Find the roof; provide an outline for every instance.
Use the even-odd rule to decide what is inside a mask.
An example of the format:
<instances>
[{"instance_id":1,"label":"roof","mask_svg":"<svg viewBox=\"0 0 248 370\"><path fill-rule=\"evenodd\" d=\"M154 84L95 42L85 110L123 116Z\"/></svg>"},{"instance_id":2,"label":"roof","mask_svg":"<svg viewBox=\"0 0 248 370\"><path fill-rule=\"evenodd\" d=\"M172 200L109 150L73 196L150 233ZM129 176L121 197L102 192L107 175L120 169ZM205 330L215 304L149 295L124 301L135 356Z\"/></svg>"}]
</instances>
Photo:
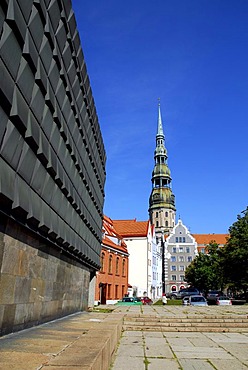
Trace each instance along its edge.
<instances>
[{"instance_id":1,"label":"roof","mask_svg":"<svg viewBox=\"0 0 248 370\"><path fill-rule=\"evenodd\" d=\"M131 237L146 237L148 233L148 231L149 221L138 221L135 219L131 220L113 220L113 224L118 233L122 235L124 238Z\"/></svg>"},{"instance_id":2,"label":"roof","mask_svg":"<svg viewBox=\"0 0 248 370\"><path fill-rule=\"evenodd\" d=\"M192 235L195 239L198 245L206 245L213 241L220 245L222 245L226 244L228 237L229 239L229 234L192 234Z\"/></svg>"},{"instance_id":3,"label":"roof","mask_svg":"<svg viewBox=\"0 0 248 370\"><path fill-rule=\"evenodd\" d=\"M123 252L128 253L126 244L123 239L123 238L116 230L113 224L113 221L108 217L104 215L103 220L103 225L102 229L103 233L102 241L102 245L106 247L110 247Z\"/></svg>"}]
</instances>

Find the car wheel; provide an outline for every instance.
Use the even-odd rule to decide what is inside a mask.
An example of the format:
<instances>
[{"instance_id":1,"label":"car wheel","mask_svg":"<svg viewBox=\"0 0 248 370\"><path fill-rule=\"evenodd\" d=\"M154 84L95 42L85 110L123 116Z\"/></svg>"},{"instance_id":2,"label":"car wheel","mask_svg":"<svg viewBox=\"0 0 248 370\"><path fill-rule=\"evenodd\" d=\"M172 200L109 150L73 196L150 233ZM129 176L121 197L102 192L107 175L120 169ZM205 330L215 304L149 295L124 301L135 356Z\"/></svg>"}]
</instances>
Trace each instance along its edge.
<instances>
[{"instance_id":1,"label":"car wheel","mask_svg":"<svg viewBox=\"0 0 248 370\"><path fill-rule=\"evenodd\" d=\"M176 299L176 296L175 295L171 295L171 299L174 300Z\"/></svg>"}]
</instances>

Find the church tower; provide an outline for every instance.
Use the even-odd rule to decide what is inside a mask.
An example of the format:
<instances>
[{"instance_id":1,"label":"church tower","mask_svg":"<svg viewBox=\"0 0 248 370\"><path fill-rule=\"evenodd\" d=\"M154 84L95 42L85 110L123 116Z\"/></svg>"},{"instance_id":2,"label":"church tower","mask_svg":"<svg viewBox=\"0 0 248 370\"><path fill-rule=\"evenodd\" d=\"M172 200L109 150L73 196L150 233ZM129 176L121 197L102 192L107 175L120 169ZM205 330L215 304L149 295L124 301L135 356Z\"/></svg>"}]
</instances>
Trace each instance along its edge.
<instances>
[{"instance_id":1,"label":"church tower","mask_svg":"<svg viewBox=\"0 0 248 370\"><path fill-rule=\"evenodd\" d=\"M175 198L171 188L171 177L170 170L167 164L167 151L165 147L165 137L163 131L162 119L161 116L160 103L159 101L158 110L158 123L156 139L156 148L154 154L155 165L152 174L152 190L149 201L149 213L150 221L155 227L155 232L158 239L164 234L168 235L175 225L175 216L176 212L175 203Z\"/></svg>"}]
</instances>

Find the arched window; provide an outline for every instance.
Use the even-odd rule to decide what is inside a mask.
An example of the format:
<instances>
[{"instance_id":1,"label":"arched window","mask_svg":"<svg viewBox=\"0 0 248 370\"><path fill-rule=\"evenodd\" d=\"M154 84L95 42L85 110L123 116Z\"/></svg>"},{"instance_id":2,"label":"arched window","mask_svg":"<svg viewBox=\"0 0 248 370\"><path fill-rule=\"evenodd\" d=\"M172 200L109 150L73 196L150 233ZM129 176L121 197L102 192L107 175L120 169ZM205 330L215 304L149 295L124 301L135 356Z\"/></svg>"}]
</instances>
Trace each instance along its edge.
<instances>
[{"instance_id":1,"label":"arched window","mask_svg":"<svg viewBox=\"0 0 248 370\"><path fill-rule=\"evenodd\" d=\"M101 266L100 271L104 272L104 265L105 253L103 252L102 251L101 256L100 262Z\"/></svg>"},{"instance_id":2,"label":"arched window","mask_svg":"<svg viewBox=\"0 0 248 370\"><path fill-rule=\"evenodd\" d=\"M119 257L117 257L116 260L116 275L120 274L119 273Z\"/></svg>"},{"instance_id":3,"label":"arched window","mask_svg":"<svg viewBox=\"0 0 248 370\"><path fill-rule=\"evenodd\" d=\"M108 273L110 273L111 275L112 271L112 259L113 259L112 255L109 255L109 264L108 268L109 266Z\"/></svg>"},{"instance_id":4,"label":"arched window","mask_svg":"<svg viewBox=\"0 0 248 370\"><path fill-rule=\"evenodd\" d=\"M126 262L124 258L122 261L122 276L125 276Z\"/></svg>"},{"instance_id":5,"label":"arched window","mask_svg":"<svg viewBox=\"0 0 248 370\"><path fill-rule=\"evenodd\" d=\"M167 218L168 216L168 212L166 210L165 215Z\"/></svg>"}]
</instances>

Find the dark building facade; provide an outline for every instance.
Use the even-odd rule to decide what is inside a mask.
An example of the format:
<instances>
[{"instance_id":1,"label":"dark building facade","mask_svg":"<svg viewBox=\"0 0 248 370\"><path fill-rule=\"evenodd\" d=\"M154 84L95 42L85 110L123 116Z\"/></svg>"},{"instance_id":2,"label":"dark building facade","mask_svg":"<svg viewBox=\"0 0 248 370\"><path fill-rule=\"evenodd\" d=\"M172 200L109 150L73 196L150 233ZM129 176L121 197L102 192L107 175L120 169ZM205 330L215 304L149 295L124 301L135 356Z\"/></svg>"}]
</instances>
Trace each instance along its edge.
<instances>
[{"instance_id":1,"label":"dark building facade","mask_svg":"<svg viewBox=\"0 0 248 370\"><path fill-rule=\"evenodd\" d=\"M0 5L0 334L4 334L88 308L89 283L100 266L100 258L102 231L102 213L104 198L105 168L105 151L75 19L70 0L1 0Z\"/></svg>"}]
</instances>

